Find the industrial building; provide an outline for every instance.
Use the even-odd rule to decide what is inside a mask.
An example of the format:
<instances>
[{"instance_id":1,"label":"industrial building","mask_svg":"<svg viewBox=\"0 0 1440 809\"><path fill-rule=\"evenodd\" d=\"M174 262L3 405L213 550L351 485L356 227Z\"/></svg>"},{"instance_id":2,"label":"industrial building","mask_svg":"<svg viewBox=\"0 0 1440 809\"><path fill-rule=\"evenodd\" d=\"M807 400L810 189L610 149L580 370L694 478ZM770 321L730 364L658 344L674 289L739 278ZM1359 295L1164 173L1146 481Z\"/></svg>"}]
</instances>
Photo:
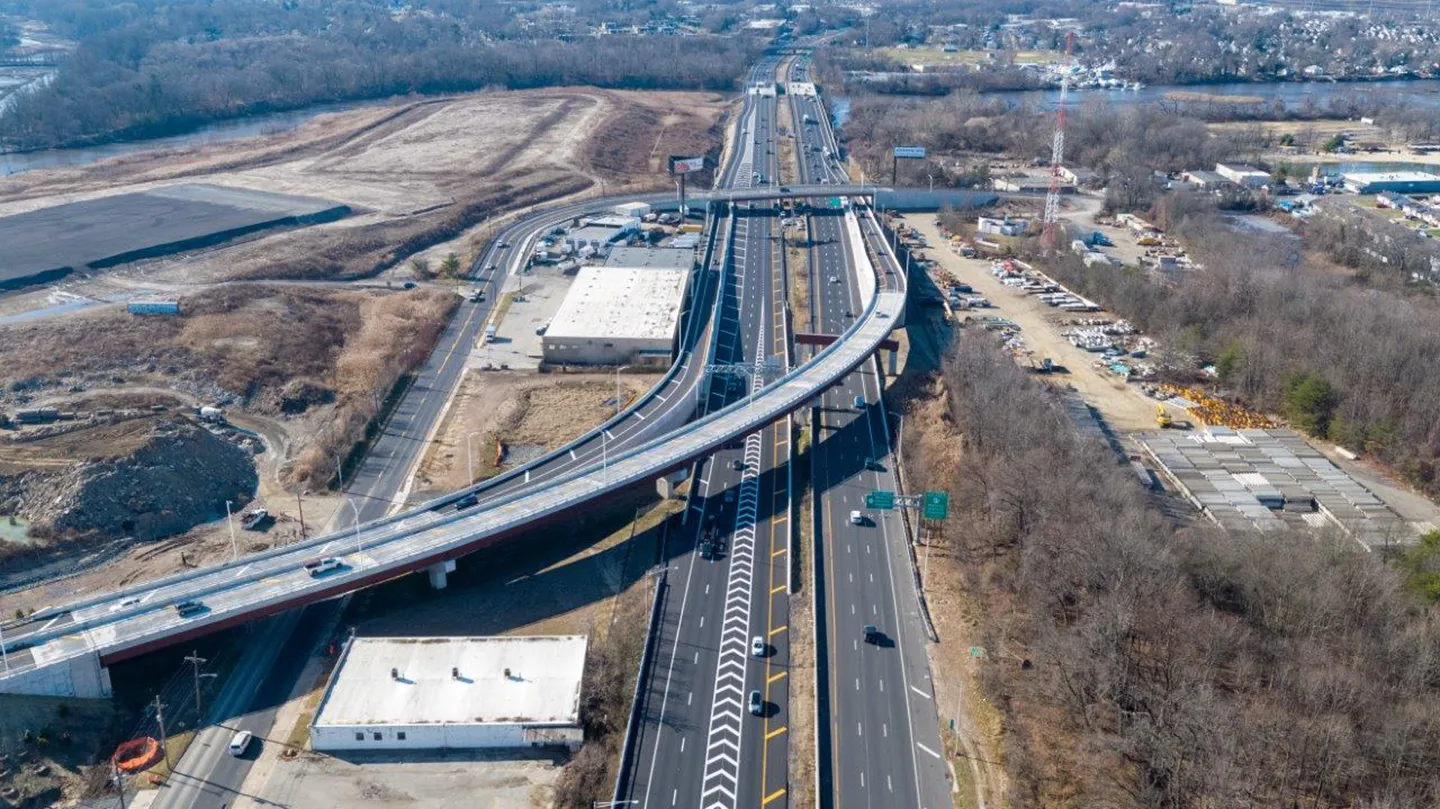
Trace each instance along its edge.
<instances>
[{"instance_id":1,"label":"industrial building","mask_svg":"<svg viewBox=\"0 0 1440 809\"><path fill-rule=\"evenodd\" d=\"M601 216L582 220L581 225L569 231L564 237L565 242L575 251L587 247L597 250L602 250L640 232L640 219L628 216Z\"/></svg>"},{"instance_id":2,"label":"industrial building","mask_svg":"<svg viewBox=\"0 0 1440 809\"><path fill-rule=\"evenodd\" d=\"M583 740L579 709L587 639L582 636L522 636L508 637L354 638L346 644L310 726L313 749L326 752L506 748L563 746L576 749Z\"/></svg>"},{"instance_id":3,"label":"industrial building","mask_svg":"<svg viewBox=\"0 0 1440 809\"><path fill-rule=\"evenodd\" d=\"M1255 167L1245 164L1216 164L1215 173L1228 180L1239 185L1251 188L1256 188L1267 185L1273 181L1270 174Z\"/></svg>"},{"instance_id":4,"label":"industrial building","mask_svg":"<svg viewBox=\"0 0 1440 809\"><path fill-rule=\"evenodd\" d=\"M651 269L692 270L695 262L695 249L631 247L614 247L604 263L605 267L637 269Z\"/></svg>"},{"instance_id":5,"label":"industrial building","mask_svg":"<svg viewBox=\"0 0 1440 809\"><path fill-rule=\"evenodd\" d=\"M1440 175L1415 171L1403 172L1347 172L1342 175L1343 184L1350 191L1363 194L1376 194L1387 191L1403 194L1421 194L1440 193Z\"/></svg>"},{"instance_id":6,"label":"industrial building","mask_svg":"<svg viewBox=\"0 0 1440 809\"><path fill-rule=\"evenodd\" d=\"M640 364L669 365L677 334L679 318L691 273L689 269L643 268L602 266L582 268L543 335L543 356L546 363L603 365Z\"/></svg>"}]
</instances>

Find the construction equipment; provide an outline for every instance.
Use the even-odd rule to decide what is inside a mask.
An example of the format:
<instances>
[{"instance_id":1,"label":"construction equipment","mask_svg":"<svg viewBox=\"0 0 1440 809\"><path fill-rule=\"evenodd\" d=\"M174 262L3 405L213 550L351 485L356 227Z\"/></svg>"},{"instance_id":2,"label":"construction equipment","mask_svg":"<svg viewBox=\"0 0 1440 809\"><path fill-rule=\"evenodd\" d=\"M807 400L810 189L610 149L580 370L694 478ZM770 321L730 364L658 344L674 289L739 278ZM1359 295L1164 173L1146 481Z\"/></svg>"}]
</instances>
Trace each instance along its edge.
<instances>
[{"instance_id":1,"label":"construction equipment","mask_svg":"<svg viewBox=\"0 0 1440 809\"><path fill-rule=\"evenodd\" d=\"M1173 424L1173 420L1163 404L1156 403L1156 421L1159 428L1164 429L1170 428Z\"/></svg>"}]
</instances>

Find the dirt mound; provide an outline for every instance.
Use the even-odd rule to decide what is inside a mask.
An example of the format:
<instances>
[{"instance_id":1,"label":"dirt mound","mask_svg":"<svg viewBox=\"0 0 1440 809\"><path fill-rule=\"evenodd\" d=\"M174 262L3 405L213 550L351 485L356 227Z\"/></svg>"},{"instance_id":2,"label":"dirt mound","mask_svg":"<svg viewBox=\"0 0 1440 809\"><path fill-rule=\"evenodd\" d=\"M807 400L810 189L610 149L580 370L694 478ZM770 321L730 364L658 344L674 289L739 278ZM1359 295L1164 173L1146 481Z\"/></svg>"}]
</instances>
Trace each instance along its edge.
<instances>
[{"instance_id":1,"label":"dirt mound","mask_svg":"<svg viewBox=\"0 0 1440 809\"><path fill-rule=\"evenodd\" d=\"M177 534L224 514L226 499L238 507L252 499L259 481L249 452L188 421L159 420L126 451L54 469L34 470L0 477L0 513L17 514L31 521L31 536L65 539L84 536L123 537L146 540Z\"/></svg>"}]
</instances>

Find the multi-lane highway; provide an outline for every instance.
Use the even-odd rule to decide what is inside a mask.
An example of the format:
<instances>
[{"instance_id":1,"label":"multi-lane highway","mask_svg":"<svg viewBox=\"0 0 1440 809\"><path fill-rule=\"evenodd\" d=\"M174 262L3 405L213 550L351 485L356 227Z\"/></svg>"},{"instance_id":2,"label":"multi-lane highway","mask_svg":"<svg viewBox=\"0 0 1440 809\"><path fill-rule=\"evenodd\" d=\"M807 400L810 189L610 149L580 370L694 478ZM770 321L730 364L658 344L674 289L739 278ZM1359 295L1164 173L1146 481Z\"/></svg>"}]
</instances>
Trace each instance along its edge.
<instances>
[{"instance_id":1,"label":"multi-lane highway","mask_svg":"<svg viewBox=\"0 0 1440 809\"><path fill-rule=\"evenodd\" d=\"M937 715L904 526L894 512L867 510L864 495L875 490L898 491L878 363L871 360L825 395L812 413L816 432L812 467L815 501L818 624L817 655L825 676L819 696L820 807L914 807L932 809L950 805L946 763L942 758ZM863 278L843 270L853 264L851 250L864 249L843 238L845 220L827 213L811 217L812 330L830 334L843 333L863 305ZM791 95L795 128L806 135L800 152L800 182L846 183L824 103L816 96ZM860 221L869 250L878 255L886 252L884 237L871 217ZM795 81L808 79L803 61L795 69ZM867 642L866 626L877 630Z\"/></svg>"},{"instance_id":2,"label":"multi-lane highway","mask_svg":"<svg viewBox=\"0 0 1440 809\"><path fill-rule=\"evenodd\" d=\"M785 726L788 704L785 676L788 666L786 581L790 507L788 419L780 419L697 464L696 493L678 533L653 666L648 672L637 747L631 771L623 775L619 798L650 806L784 806L788 780ZM713 362L727 371L713 379L706 403L709 410L744 401L764 387L767 373L784 374L789 368L785 289L773 206L742 203L735 207L733 228L721 261L725 271ZM774 186L778 180L775 97L752 89L772 85L776 62L766 59L751 70L737 125L732 164L720 180L736 191ZM752 707L751 694L758 694L758 707Z\"/></svg>"}]
</instances>

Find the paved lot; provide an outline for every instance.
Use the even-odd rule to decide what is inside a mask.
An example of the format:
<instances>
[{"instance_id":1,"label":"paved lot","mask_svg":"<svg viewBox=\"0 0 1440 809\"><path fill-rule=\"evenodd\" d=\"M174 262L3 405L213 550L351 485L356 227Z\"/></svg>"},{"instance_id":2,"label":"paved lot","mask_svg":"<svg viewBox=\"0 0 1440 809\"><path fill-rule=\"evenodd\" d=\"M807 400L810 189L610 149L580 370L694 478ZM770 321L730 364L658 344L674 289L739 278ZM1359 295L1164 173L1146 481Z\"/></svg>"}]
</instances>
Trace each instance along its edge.
<instances>
[{"instance_id":1,"label":"paved lot","mask_svg":"<svg viewBox=\"0 0 1440 809\"><path fill-rule=\"evenodd\" d=\"M107 266L131 260L209 245L263 228L306 221L321 221L338 218L349 212L347 207L326 200L201 184L187 184L66 204L0 218L0 244L5 245L5 258L0 264L0 287L41 281L62 276L66 269Z\"/></svg>"},{"instance_id":2,"label":"paved lot","mask_svg":"<svg viewBox=\"0 0 1440 809\"><path fill-rule=\"evenodd\" d=\"M471 367L496 367L504 365L511 369L537 369L543 359L542 336L536 333L537 328L548 324L558 310L575 277L573 274L563 274L553 266L542 266L533 267L528 274L519 276L520 299L513 300L498 327L496 339L492 344L477 345L472 353ZM517 280L512 276L503 284L506 295L517 290Z\"/></svg>"}]
</instances>

